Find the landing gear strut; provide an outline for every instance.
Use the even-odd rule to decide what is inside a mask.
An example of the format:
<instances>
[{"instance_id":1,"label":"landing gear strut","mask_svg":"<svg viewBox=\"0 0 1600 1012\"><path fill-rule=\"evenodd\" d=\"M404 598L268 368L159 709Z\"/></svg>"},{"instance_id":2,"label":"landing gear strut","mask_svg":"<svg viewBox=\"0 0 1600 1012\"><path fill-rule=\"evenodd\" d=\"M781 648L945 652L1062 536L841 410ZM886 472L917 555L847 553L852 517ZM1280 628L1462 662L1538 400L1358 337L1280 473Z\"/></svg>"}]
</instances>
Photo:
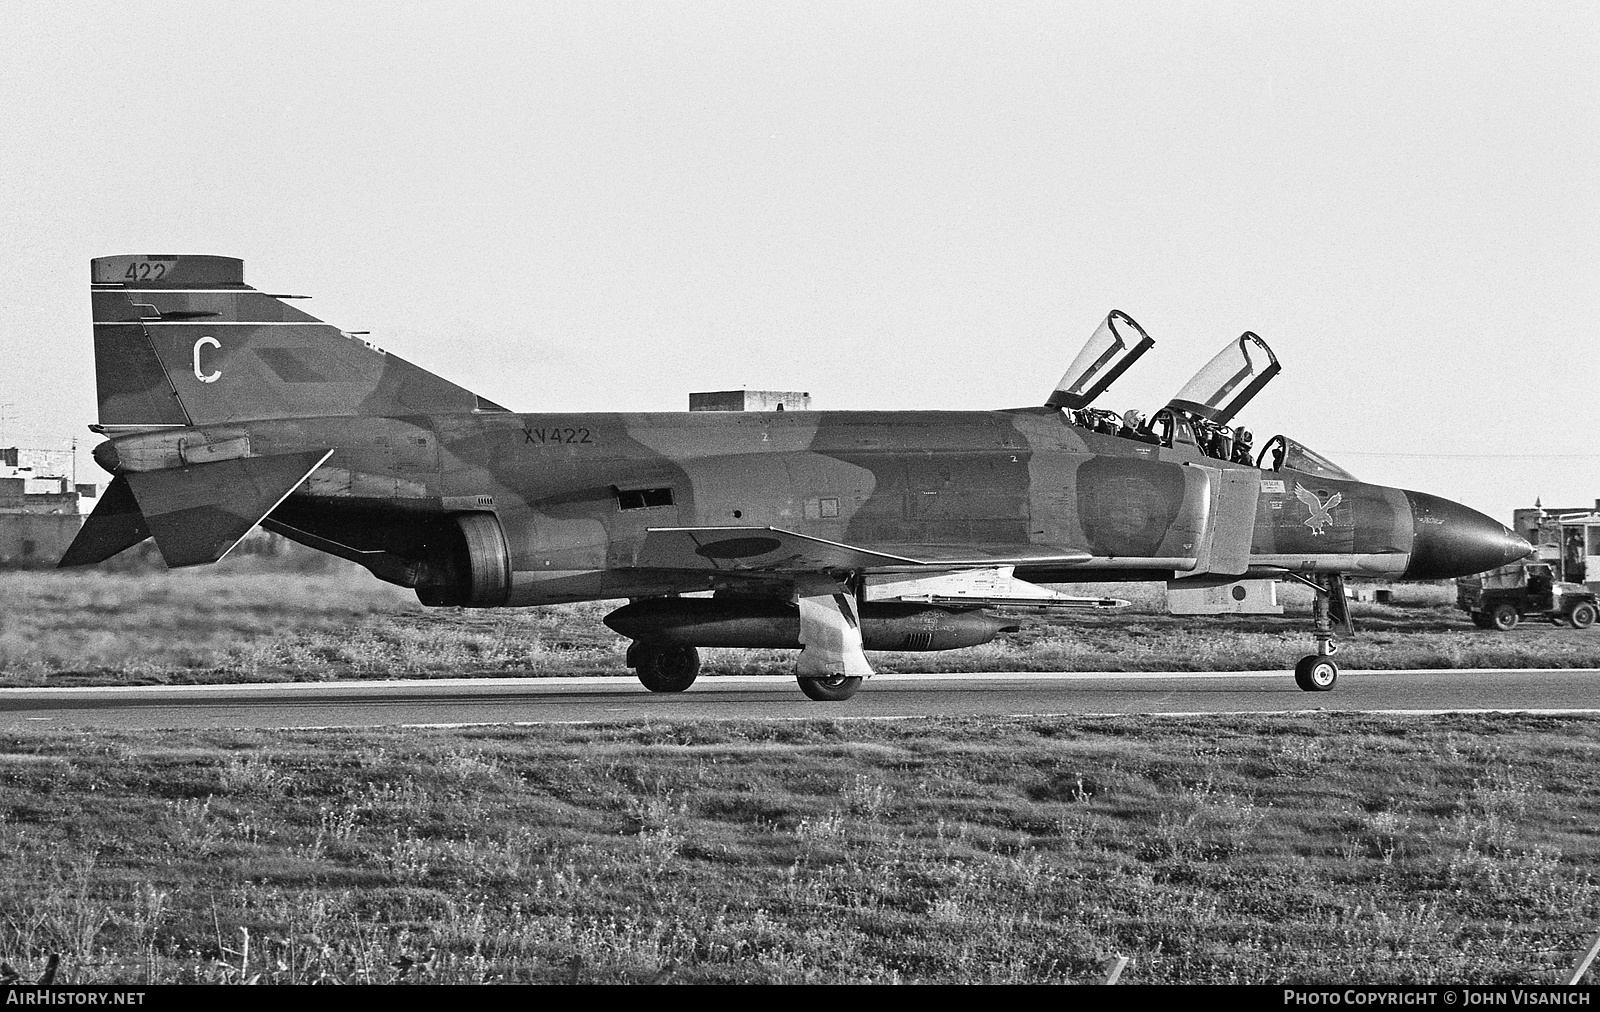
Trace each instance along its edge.
<instances>
[{"instance_id":1,"label":"landing gear strut","mask_svg":"<svg viewBox=\"0 0 1600 1012\"><path fill-rule=\"evenodd\" d=\"M795 598L800 617L800 640L803 648L796 664L796 677L801 690L811 701L846 701L857 692L865 676L873 673L864 655L858 599L851 588L827 577L796 584Z\"/></svg>"},{"instance_id":2,"label":"landing gear strut","mask_svg":"<svg viewBox=\"0 0 1600 1012\"><path fill-rule=\"evenodd\" d=\"M1300 689L1309 692L1324 692L1334 688L1339 674L1339 667L1332 657L1339 650L1334 635L1334 621L1343 625L1347 634L1353 634L1342 574L1333 574L1314 581L1299 577L1316 591L1313 603L1313 637L1316 642L1316 653L1302 658L1295 666L1295 680Z\"/></svg>"},{"instance_id":3,"label":"landing gear strut","mask_svg":"<svg viewBox=\"0 0 1600 1012\"><path fill-rule=\"evenodd\" d=\"M692 646L655 645L636 642L629 647L626 664L635 669L640 682L652 692L682 692L689 688L697 678L699 667L698 650Z\"/></svg>"}]
</instances>

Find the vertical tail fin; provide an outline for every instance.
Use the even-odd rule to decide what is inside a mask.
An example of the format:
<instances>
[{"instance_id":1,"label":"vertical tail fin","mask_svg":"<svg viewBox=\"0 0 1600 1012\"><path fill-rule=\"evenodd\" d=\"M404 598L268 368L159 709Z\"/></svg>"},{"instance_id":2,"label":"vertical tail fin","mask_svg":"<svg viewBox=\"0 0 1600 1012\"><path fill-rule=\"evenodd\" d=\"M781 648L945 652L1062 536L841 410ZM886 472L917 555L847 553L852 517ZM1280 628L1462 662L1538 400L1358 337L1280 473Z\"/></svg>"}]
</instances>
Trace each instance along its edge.
<instances>
[{"instance_id":1,"label":"vertical tail fin","mask_svg":"<svg viewBox=\"0 0 1600 1012\"><path fill-rule=\"evenodd\" d=\"M300 297L265 294L243 283L243 261L228 257L127 255L93 259L91 273L100 424L109 428L218 424L270 418L336 416L387 416L505 409L295 308L286 301Z\"/></svg>"}]
</instances>

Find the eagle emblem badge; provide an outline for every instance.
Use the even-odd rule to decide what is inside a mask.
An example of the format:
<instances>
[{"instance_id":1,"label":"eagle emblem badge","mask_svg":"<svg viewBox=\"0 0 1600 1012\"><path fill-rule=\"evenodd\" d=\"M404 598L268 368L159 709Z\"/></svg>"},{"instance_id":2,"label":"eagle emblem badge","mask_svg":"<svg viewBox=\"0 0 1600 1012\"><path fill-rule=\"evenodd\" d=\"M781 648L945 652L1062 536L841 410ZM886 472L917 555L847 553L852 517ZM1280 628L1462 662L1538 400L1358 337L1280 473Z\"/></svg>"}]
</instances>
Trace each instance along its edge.
<instances>
[{"instance_id":1,"label":"eagle emblem badge","mask_svg":"<svg viewBox=\"0 0 1600 1012\"><path fill-rule=\"evenodd\" d=\"M1302 522L1310 528L1313 535L1323 535L1325 527L1333 522L1332 511L1342 500L1342 493L1333 493L1325 503L1319 500L1318 495L1297 484L1295 496L1306 504L1310 511L1310 516Z\"/></svg>"}]
</instances>

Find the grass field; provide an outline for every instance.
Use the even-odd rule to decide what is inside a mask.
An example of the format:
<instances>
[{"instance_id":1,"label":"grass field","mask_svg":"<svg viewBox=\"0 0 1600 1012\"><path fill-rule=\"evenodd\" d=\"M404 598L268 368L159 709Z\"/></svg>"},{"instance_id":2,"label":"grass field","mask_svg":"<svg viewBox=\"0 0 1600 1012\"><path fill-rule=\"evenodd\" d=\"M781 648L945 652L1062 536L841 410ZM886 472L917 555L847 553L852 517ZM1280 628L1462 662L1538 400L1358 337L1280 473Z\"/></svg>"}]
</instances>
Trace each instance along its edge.
<instances>
[{"instance_id":1,"label":"grass field","mask_svg":"<svg viewBox=\"0 0 1600 1012\"><path fill-rule=\"evenodd\" d=\"M58 952L62 979L86 982L584 981L589 982L1096 981L1111 957L1130 956L1127 982L1551 982L1600 922L1594 867L1600 852L1600 722L1511 716L1400 719L1329 715L1286 718L1094 718L662 723L608 726L318 732L35 732L0 739L0 959L30 980ZM519 610L423 610L409 594L342 567L300 574L265 571L247 559L198 573L0 573L0 685L624 673L623 642L598 622L610 604ZM1308 649L1308 594L1285 588L1286 617L1169 617L1159 585L1077 587L1133 600L1124 612L1039 624L987 646L941 654L874 654L880 670L1112 670L1283 667ZM1478 631L1453 609L1449 588L1411 587L1391 606L1356 605L1361 634L1339 656L1349 667L1600 666L1600 632L1530 626L1505 634ZM706 651L706 674L789 671L788 651Z\"/></svg>"},{"instance_id":2,"label":"grass field","mask_svg":"<svg viewBox=\"0 0 1600 1012\"><path fill-rule=\"evenodd\" d=\"M423 609L411 594L343 564L310 573L273 572L245 558L202 570L144 573L0 572L0 686L294 680L460 676L625 674L623 641L599 621L617 602L524 609ZM1049 622L1025 618L1023 631L971 649L939 653L874 653L876 668L886 671L1153 670L1242 670L1286 668L1310 649L1309 590L1287 584L1279 588L1287 615L1178 617L1166 614L1163 586L1102 584L1063 588L1074 594L1118 596L1133 602L1126 610ZM1534 623L1505 634L1478 630L1454 607L1451 587L1401 586L1394 605L1354 604L1359 636L1345 642L1339 659L1346 668L1503 667L1600 667L1600 628L1582 631ZM792 669L792 651L704 650L704 674L786 673Z\"/></svg>"},{"instance_id":3,"label":"grass field","mask_svg":"<svg viewBox=\"0 0 1600 1012\"><path fill-rule=\"evenodd\" d=\"M1401 719L1334 715L1285 718L1147 718L663 723L445 731L77 733L61 730L9 735L0 743L0 958L31 979L53 952L70 981L1092 982L1114 955L1131 957L1125 982L1554 982L1600 920L1595 868L1600 852L1600 724L1586 719L1478 716Z\"/></svg>"}]
</instances>

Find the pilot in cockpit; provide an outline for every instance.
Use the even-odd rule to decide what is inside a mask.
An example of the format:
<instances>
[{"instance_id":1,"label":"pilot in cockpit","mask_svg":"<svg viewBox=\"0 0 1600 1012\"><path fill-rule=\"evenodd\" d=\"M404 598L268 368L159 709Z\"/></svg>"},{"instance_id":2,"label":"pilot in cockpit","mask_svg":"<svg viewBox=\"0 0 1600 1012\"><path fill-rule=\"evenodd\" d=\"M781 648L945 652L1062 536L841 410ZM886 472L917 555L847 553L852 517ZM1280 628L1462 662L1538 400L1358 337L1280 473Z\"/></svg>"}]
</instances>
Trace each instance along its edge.
<instances>
[{"instance_id":1,"label":"pilot in cockpit","mask_svg":"<svg viewBox=\"0 0 1600 1012\"><path fill-rule=\"evenodd\" d=\"M1156 444L1161 442L1154 432L1152 425L1143 412L1137 409L1130 409L1122 414L1121 425L1116 434L1121 437L1145 443Z\"/></svg>"},{"instance_id":2,"label":"pilot in cockpit","mask_svg":"<svg viewBox=\"0 0 1600 1012\"><path fill-rule=\"evenodd\" d=\"M1216 460L1251 465L1254 437L1248 430L1229 427L1229 422L1281 370L1273 352L1259 336L1248 330L1227 344L1151 419L1136 409L1119 413L1089 406L1104 390L1155 343L1127 314L1113 310L1093 333L1045 403L1047 407L1060 409L1063 421L1088 430L1166 447L1181 442ZM1285 454L1283 446L1273 446L1274 469L1282 466Z\"/></svg>"},{"instance_id":3,"label":"pilot in cockpit","mask_svg":"<svg viewBox=\"0 0 1600 1012\"><path fill-rule=\"evenodd\" d=\"M1232 462L1248 465L1253 463L1253 433L1248 429L1241 427L1236 431Z\"/></svg>"}]
</instances>

